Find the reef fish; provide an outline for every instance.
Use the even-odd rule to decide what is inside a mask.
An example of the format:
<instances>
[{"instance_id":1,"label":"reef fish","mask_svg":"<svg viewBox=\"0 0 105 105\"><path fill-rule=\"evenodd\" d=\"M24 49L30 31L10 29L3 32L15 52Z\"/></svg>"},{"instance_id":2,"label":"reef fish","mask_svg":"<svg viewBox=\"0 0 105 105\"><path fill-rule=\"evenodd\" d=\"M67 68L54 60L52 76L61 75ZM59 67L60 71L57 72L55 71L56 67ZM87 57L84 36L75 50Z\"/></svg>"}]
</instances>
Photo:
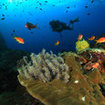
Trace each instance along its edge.
<instances>
[{"instance_id":1,"label":"reef fish","mask_svg":"<svg viewBox=\"0 0 105 105\"><path fill-rule=\"evenodd\" d=\"M57 39L57 42L55 44L56 46L60 44L60 43Z\"/></svg>"},{"instance_id":2,"label":"reef fish","mask_svg":"<svg viewBox=\"0 0 105 105\"><path fill-rule=\"evenodd\" d=\"M99 63L97 62L93 64L92 67L93 68L97 69L99 65Z\"/></svg>"},{"instance_id":3,"label":"reef fish","mask_svg":"<svg viewBox=\"0 0 105 105\"><path fill-rule=\"evenodd\" d=\"M33 25L32 23L27 22L25 26L27 28L30 30L33 28L38 29L39 29L37 26L37 24Z\"/></svg>"},{"instance_id":4,"label":"reef fish","mask_svg":"<svg viewBox=\"0 0 105 105\"><path fill-rule=\"evenodd\" d=\"M24 44L24 39L20 37L16 37L15 35L14 39L17 39L15 40L21 44Z\"/></svg>"},{"instance_id":5,"label":"reef fish","mask_svg":"<svg viewBox=\"0 0 105 105\"><path fill-rule=\"evenodd\" d=\"M3 17L6 15L2 14Z\"/></svg>"},{"instance_id":6,"label":"reef fish","mask_svg":"<svg viewBox=\"0 0 105 105\"><path fill-rule=\"evenodd\" d=\"M88 8L88 5L86 5L85 8Z\"/></svg>"},{"instance_id":7,"label":"reef fish","mask_svg":"<svg viewBox=\"0 0 105 105\"><path fill-rule=\"evenodd\" d=\"M78 39L78 41L82 40L83 36L82 34L79 34Z\"/></svg>"},{"instance_id":8,"label":"reef fish","mask_svg":"<svg viewBox=\"0 0 105 105\"><path fill-rule=\"evenodd\" d=\"M95 36L91 36L88 40L92 41L93 40L95 39Z\"/></svg>"},{"instance_id":9,"label":"reef fish","mask_svg":"<svg viewBox=\"0 0 105 105\"><path fill-rule=\"evenodd\" d=\"M94 3L94 0L92 0L91 3Z\"/></svg>"},{"instance_id":10,"label":"reef fish","mask_svg":"<svg viewBox=\"0 0 105 105\"><path fill-rule=\"evenodd\" d=\"M1 18L1 20L4 20L6 18Z\"/></svg>"},{"instance_id":11,"label":"reef fish","mask_svg":"<svg viewBox=\"0 0 105 105\"><path fill-rule=\"evenodd\" d=\"M105 37L102 37L97 40L96 39L96 43L105 43Z\"/></svg>"}]
</instances>

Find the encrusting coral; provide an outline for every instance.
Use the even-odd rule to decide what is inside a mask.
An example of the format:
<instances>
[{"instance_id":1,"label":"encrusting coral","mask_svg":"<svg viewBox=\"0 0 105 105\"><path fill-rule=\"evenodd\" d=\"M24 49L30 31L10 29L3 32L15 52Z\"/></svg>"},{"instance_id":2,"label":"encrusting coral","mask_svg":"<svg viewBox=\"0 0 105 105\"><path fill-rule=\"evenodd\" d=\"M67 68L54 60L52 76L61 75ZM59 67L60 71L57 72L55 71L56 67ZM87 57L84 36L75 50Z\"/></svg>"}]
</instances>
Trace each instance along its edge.
<instances>
[{"instance_id":1,"label":"encrusting coral","mask_svg":"<svg viewBox=\"0 0 105 105\"><path fill-rule=\"evenodd\" d=\"M20 66L19 71L18 79L22 86L26 87L27 91L35 98L39 100L46 105L105 105L105 98L100 89L100 88L99 84L103 83L104 85L105 81L105 75L100 73L101 72L97 70L93 70L91 73L85 74L84 74L82 66L75 60L80 56L70 52L65 55L65 53L63 56L62 60L59 61L59 66L56 66L59 68L61 64L66 65L69 65L67 66L66 66L69 69L66 69L64 74L67 73L66 77L67 77L66 82L67 83L63 82L66 80L63 78L65 78L62 74L62 72L64 69L60 69L59 70L61 74L62 79L59 79L54 75L55 78L50 79L50 82L48 78L45 78L44 77L44 82L41 78L40 80L39 77L35 78L32 74L34 74L35 69L37 69L38 73L40 72L38 70L42 70L43 66L44 66L48 68L48 70L52 70L49 72L52 73L51 71L56 70L57 69L53 69L53 70L47 65L49 64L44 61L50 59L51 64L53 64L51 61L51 60L55 59L57 61L60 56L57 56L53 54L45 53L45 50L43 50L41 54L35 55L32 54L31 57L31 62L27 62L26 58L24 59L25 63L23 66ZM31 66L34 66L32 62L34 61L35 62L37 61L37 63L35 63L38 67L32 67L34 68L30 71ZM28 74L28 78L27 79L26 73ZM43 53L45 56L45 58L43 58ZM40 55L40 60L38 60L39 58ZM32 57L33 58L35 59L32 60ZM41 65L42 63L43 65L42 67ZM42 60L43 62L43 63L41 62ZM45 81L46 79L48 80L46 81ZM42 71L41 73L43 74ZM40 75L36 75L38 76ZM65 80L63 81L61 80Z\"/></svg>"},{"instance_id":2,"label":"encrusting coral","mask_svg":"<svg viewBox=\"0 0 105 105\"><path fill-rule=\"evenodd\" d=\"M89 44L86 40L82 39L84 40L78 41L76 43L76 51L78 51L78 52L83 50L89 48Z\"/></svg>"}]
</instances>

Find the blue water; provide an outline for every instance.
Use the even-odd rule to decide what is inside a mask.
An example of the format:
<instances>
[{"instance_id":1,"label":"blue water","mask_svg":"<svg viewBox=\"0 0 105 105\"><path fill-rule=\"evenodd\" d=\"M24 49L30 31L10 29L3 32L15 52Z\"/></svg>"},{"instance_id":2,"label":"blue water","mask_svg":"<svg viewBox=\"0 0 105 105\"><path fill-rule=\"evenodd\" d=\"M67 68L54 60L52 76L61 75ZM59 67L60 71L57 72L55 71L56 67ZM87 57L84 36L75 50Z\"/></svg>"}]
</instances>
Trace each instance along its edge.
<instances>
[{"instance_id":1,"label":"blue water","mask_svg":"<svg viewBox=\"0 0 105 105\"><path fill-rule=\"evenodd\" d=\"M0 3L0 18L3 18L2 14L4 14L4 20L0 20L0 31L2 34L5 40L8 47L8 48L15 49L24 50L26 51L38 53L44 48L48 51L52 50L55 54L63 50L67 50L66 51L70 50L75 51L75 44L80 33L84 35L84 39L91 36L92 35L100 35L105 32L105 4L104 0L95 0L92 4L91 1L93 0L1 0ZM63 38L63 47L61 44L61 41L60 36L58 32L53 32L51 27L48 23L53 20L58 20L67 24L68 25L70 20L77 18L78 16L79 18L79 22L74 23L74 29L72 30L65 30L62 32ZM14 35L10 35L14 29L15 30L14 34L18 36L23 38L25 42L25 44L23 45L19 43L14 39L13 40ZM37 24L37 26L41 29L36 29L28 30L25 26L25 25L28 21L29 22L33 24ZM58 46L53 45L59 39L60 43ZM88 8L84 8L87 4ZM67 8L69 5L69 9ZM90 13L90 15L86 14ZM42 10L39 9L41 8Z\"/></svg>"}]
</instances>

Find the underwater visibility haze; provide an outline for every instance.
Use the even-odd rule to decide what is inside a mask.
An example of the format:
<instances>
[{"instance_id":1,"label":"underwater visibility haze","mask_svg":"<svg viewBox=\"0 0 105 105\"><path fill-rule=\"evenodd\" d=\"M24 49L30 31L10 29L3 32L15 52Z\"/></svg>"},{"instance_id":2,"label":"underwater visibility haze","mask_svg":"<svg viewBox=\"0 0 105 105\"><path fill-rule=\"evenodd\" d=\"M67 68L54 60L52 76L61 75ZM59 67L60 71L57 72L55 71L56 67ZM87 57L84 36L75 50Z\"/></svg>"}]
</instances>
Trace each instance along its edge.
<instances>
[{"instance_id":1,"label":"underwater visibility haze","mask_svg":"<svg viewBox=\"0 0 105 105\"><path fill-rule=\"evenodd\" d=\"M0 105L105 105L105 0L0 0Z\"/></svg>"},{"instance_id":2,"label":"underwater visibility haze","mask_svg":"<svg viewBox=\"0 0 105 105\"><path fill-rule=\"evenodd\" d=\"M5 40L8 47L8 48L17 49L21 49L26 51L38 53L44 48L48 51L52 50L55 54L63 50L71 50L75 51L75 43L77 40L79 34L83 34L85 38L89 37L92 35L99 35L104 32L105 22L104 10L105 12L105 4L104 0L52 0L54 1L48 0L2 0L4 1L0 1L0 14L1 12L0 21L0 31L2 34ZM75 20L77 17L80 21L73 23L73 29L70 30L68 29L61 30L62 38L61 40L59 32L53 30L50 24L51 21L59 21L65 23L65 25L72 27L70 23L71 20ZM27 28L25 26L27 22L32 23L33 25L37 24L38 29L32 28L34 29L30 30ZM24 45L20 44L13 39L15 35L24 39ZM55 42L59 41L59 45L55 46ZM54 27L59 29L59 26ZM63 47L62 44L62 40L63 42Z\"/></svg>"}]
</instances>

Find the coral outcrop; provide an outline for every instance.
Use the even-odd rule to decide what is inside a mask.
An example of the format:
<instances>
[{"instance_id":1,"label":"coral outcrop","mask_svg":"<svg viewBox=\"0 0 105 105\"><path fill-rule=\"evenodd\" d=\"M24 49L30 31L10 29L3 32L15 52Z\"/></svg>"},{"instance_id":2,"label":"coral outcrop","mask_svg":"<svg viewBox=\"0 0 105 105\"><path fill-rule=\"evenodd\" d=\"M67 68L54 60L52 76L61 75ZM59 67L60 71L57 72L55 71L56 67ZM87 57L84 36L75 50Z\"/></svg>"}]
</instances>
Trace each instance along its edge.
<instances>
[{"instance_id":1,"label":"coral outcrop","mask_svg":"<svg viewBox=\"0 0 105 105\"><path fill-rule=\"evenodd\" d=\"M77 55L81 55L79 57L79 62L81 58L81 64L83 64L83 68L87 70L91 70L89 71L96 69L98 69L101 73L105 73L105 65L104 67L105 63L105 50L103 49L97 49L93 48L95 49L87 49L77 53L79 54ZM84 61L85 59L85 63Z\"/></svg>"},{"instance_id":2,"label":"coral outcrop","mask_svg":"<svg viewBox=\"0 0 105 105\"><path fill-rule=\"evenodd\" d=\"M51 81L56 78L57 79L62 80L67 83L68 82L70 77L67 72L69 71L67 70L69 70L67 65L64 62L63 58L61 57L56 56L56 55L51 52L51 54L45 52L44 48L42 51L42 53L40 53L37 55L36 56L33 52L30 56L31 57L31 61L29 62L26 60L29 59L25 56L23 59L23 63L24 61L25 65L22 65L18 70L20 75L25 78L28 79L32 79L30 78L37 79L38 79L44 82L48 82Z\"/></svg>"},{"instance_id":3,"label":"coral outcrop","mask_svg":"<svg viewBox=\"0 0 105 105\"><path fill-rule=\"evenodd\" d=\"M33 71L28 70L31 69L26 67L29 66L27 67L33 66L33 61L31 57L31 62L28 62L26 61L23 66L24 67L20 66L19 70L20 70L18 77L18 79L22 86L26 87L27 91L35 98L36 98L46 105L105 105L105 98L102 92L102 90L101 85L104 89L105 79L105 74L103 74L98 70L92 70L92 71L88 73L84 73L84 69L85 70L82 65L83 64L80 64L81 60L81 59L78 59L79 60L80 60L80 63L79 61L77 61L77 58L81 56L74 53L68 52L69 53L61 54L63 57L63 66L64 64L68 65L67 76L67 77L69 81L66 83L61 79L53 78L52 80L45 82L41 80L43 79L36 78L32 75L35 70L34 70L36 67L32 68ZM40 54L38 55L30 55L35 57L32 58L36 58L34 59L35 63L37 60L35 59L40 55L41 56L41 59L37 61L39 61L41 61L43 57L43 53ZM52 58L52 54L48 54L50 56L47 58L51 60L48 62L51 62ZM29 76L29 78L26 78L25 73L25 72L27 72ZM57 62L60 56L56 56L54 59L56 58ZM41 69L39 68L37 68L37 71L43 69L41 65ZM39 62L37 66L39 65L40 68L40 64L40 63L43 64L45 64L44 63ZM46 59L43 59L45 63L46 65ZM48 70L49 69L50 71L50 69L47 63ZM45 52L44 55L48 55ZM62 69L58 69L61 70L62 72ZM39 76L38 74L36 77ZM45 65L43 66L47 67ZM25 58L24 61L26 60ZM51 59L50 57L51 55ZM63 76L62 74L61 76Z\"/></svg>"}]
</instances>

